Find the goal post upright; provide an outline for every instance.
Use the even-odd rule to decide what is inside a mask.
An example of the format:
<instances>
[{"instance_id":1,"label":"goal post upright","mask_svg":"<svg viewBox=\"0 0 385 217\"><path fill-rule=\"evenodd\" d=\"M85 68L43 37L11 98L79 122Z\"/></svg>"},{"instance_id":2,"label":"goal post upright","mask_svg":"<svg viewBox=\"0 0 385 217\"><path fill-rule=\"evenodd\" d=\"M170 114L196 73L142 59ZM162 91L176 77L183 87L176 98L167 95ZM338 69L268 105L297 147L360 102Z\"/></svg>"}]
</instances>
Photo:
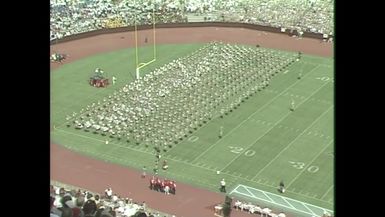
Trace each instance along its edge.
<instances>
[{"instance_id":1,"label":"goal post upright","mask_svg":"<svg viewBox=\"0 0 385 217\"><path fill-rule=\"evenodd\" d=\"M141 68L136 67L136 79L138 80L140 77L139 73L140 69Z\"/></svg>"},{"instance_id":2,"label":"goal post upright","mask_svg":"<svg viewBox=\"0 0 385 217\"><path fill-rule=\"evenodd\" d=\"M153 53L154 51L153 55L153 59L156 60L156 37L155 30L156 30L155 23L155 3L153 3L153 17L152 15L153 21L152 19L153 23Z\"/></svg>"},{"instance_id":3,"label":"goal post upright","mask_svg":"<svg viewBox=\"0 0 385 217\"><path fill-rule=\"evenodd\" d=\"M134 31L135 35L134 33L135 41L135 64L137 71L138 69L138 52L137 37L137 20L136 11L134 14ZM135 10L136 8L136 0L134 0Z\"/></svg>"},{"instance_id":4,"label":"goal post upright","mask_svg":"<svg viewBox=\"0 0 385 217\"><path fill-rule=\"evenodd\" d=\"M152 20L153 38L153 59L148 62L143 63L139 63L138 48L138 43L137 24L137 17L135 12L134 18L134 22L135 40L135 59L136 79L140 79L140 69L156 61L156 25L155 20L156 22L155 15L155 3L153 2L152 16ZM136 7L136 0L134 0L134 4Z\"/></svg>"}]
</instances>

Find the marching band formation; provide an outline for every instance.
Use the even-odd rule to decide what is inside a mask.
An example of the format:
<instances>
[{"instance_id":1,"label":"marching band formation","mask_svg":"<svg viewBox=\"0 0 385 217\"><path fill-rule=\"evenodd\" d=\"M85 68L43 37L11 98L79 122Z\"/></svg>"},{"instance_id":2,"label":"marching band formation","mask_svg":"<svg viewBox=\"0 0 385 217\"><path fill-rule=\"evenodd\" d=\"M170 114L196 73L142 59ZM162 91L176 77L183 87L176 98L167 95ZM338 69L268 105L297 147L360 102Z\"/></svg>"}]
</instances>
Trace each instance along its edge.
<instances>
[{"instance_id":1,"label":"marching band formation","mask_svg":"<svg viewBox=\"0 0 385 217\"><path fill-rule=\"evenodd\" d=\"M206 123L213 118L222 117L238 107L244 101L254 94L268 86L271 78L277 73L283 70L298 58L297 54L289 53L261 48L227 44L219 42L211 42L188 56L179 58L130 83L106 98L90 105L80 111L80 115L75 113L67 118L75 128L102 134L118 139L153 145L158 150L164 150L179 142L189 134Z\"/></svg>"}]
</instances>

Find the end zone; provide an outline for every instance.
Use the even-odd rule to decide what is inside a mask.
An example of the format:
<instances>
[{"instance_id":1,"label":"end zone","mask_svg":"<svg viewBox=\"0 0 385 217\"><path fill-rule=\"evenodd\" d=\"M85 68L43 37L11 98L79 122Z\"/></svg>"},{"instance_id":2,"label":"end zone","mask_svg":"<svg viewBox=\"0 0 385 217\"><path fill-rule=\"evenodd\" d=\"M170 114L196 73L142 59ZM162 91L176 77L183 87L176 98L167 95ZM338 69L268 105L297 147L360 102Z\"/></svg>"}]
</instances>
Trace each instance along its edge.
<instances>
[{"instance_id":1,"label":"end zone","mask_svg":"<svg viewBox=\"0 0 385 217\"><path fill-rule=\"evenodd\" d=\"M294 211L295 213L305 217L317 216L321 217L325 212L329 213L333 215L335 213L331 210L310 204L309 204L296 200L292 199L276 194L275 194L240 184L239 184L228 194L235 197L239 197L243 199L247 200L251 202L256 202L260 205L268 206L277 208L283 211L292 212Z\"/></svg>"}]
</instances>

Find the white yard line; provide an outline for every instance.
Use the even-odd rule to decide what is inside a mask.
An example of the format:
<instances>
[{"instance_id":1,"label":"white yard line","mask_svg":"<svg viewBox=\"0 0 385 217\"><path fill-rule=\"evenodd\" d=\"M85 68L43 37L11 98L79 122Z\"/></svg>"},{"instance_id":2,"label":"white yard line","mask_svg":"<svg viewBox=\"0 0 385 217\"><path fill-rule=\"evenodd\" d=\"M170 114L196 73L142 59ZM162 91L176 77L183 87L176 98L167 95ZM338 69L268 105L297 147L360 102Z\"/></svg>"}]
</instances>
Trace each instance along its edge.
<instances>
[{"instance_id":1,"label":"white yard line","mask_svg":"<svg viewBox=\"0 0 385 217\"><path fill-rule=\"evenodd\" d=\"M292 207L281 204L278 204L278 203L266 200L267 199L252 197L258 200L260 200L270 203L280 206L285 207L290 209L294 209ZM293 210L307 214L314 215L315 215L314 213L306 207L309 211L311 211L311 213L303 211L304 210L295 209ZM249 196L249 195L242 192L238 192L238 191L235 193L240 194L245 196ZM324 209L323 207L322 209Z\"/></svg>"},{"instance_id":2,"label":"white yard line","mask_svg":"<svg viewBox=\"0 0 385 217\"><path fill-rule=\"evenodd\" d=\"M332 104L334 103L333 101L325 100L320 100L316 98L311 99L314 100L315 100L322 103ZM300 98L306 98L305 96L299 95L293 95L293 97ZM272 88L270 92L274 93L278 92L277 91L273 89ZM288 94L290 94L289 92Z\"/></svg>"},{"instance_id":3,"label":"white yard line","mask_svg":"<svg viewBox=\"0 0 385 217\"><path fill-rule=\"evenodd\" d=\"M74 135L76 136L85 138L90 139L101 142L104 144L105 144L105 140L103 140L87 136L75 133L70 132L65 130L56 128L56 131L60 131L67 134ZM110 142L108 145L116 146L122 148L128 149L143 153L151 155L153 155L152 153L145 151L144 151L137 149L132 148L120 145L114 142Z\"/></svg>"},{"instance_id":4,"label":"white yard line","mask_svg":"<svg viewBox=\"0 0 385 217\"><path fill-rule=\"evenodd\" d=\"M292 183L294 183L295 180L305 171L306 171L307 168L322 154L334 140L332 140L316 155L310 162L309 164L308 162L308 166L302 169L301 172L296 175L292 181L291 180L287 186L288 189Z\"/></svg>"},{"instance_id":5,"label":"white yard line","mask_svg":"<svg viewBox=\"0 0 385 217\"><path fill-rule=\"evenodd\" d=\"M301 63L301 62L304 63L312 65L320 65L324 67L328 67L332 68L333 66L334 65L330 65L321 63L315 63L302 60L298 61Z\"/></svg>"},{"instance_id":6,"label":"white yard line","mask_svg":"<svg viewBox=\"0 0 385 217\"><path fill-rule=\"evenodd\" d=\"M263 191L264 190L261 190L251 187L240 184L239 186L240 186L246 189L246 188L250 188L260 192L270 194L285 200L286 202L291 203L286 200L291 200L296 202L299 203L300 203L306 206L309 205L323 210L327 210L327 211L331 212L333 211L322 207L321 207L311 204L310 204L300 201L286 197L272 193ZM238 190L237 192L239 193ZM261 197L260 199L262 199Z\"/></svg>"},{"instance_id":7,"label":"white yard line","mask_svg":"<svg viewBox=\"0 0 385 217\"><path fill-rule=\"evenodd\" d=\"M302 135L315 124L318 120L319 119L325 114L326 114L329 109L333 107L333 106L331 107L323 113L317 118L304 130L299 135L298 134L294 140L293 140L280 152L266 165L252 178L253 180L262 172L273 162L286 150ZM302 102L300 104L304 103L305 102L312 96L315 94L323 87L330 82L326 82L322 85L306 99Z\"/></svg>"},{"instance_id":8,"label":"white yard line","mask_svg":"<svg viewBox=\"0 0 385 217\"><path fill-rule=\"evenodd\" d=\"M256 198L256 197L247 187L243 186L242 187L249 193L250 193L251 196ZM267 196L270 200L272 199Z\"/></svg>"},{"instance_id":9,"label":"white yard line","mask_svg":"<svg viewBox=\"0 0 385 217\"><path fill-rule=\"evenodd\" d=\"M312 215L317 216L314 212L305 205L304 207L312 213Z\"/></svg>"},{"instance_id":10,"label":"white yard line","mask_svg":"<svg viewBox=\"0 0 385 217\"><path fill-rule=\"evenodd\" d=\"M292 112L290 112L288 113L277 121L274 125L269 128L265 133L260 136L249 145L245 148L243 149L247 151L251 147L262 138L267 134L276 126ZM242 151L239 155L234 158L224 166L221 170L222 171L223 171L232 163L237 159L242 156L243 156L244 151L243 153Z\"/></svg>"},{"instance_id":11,"label":"white yard line","mask_svg":"<svg viewBox=\"0 0 385 217\"><path fill-rule=\"evenodd\" d=\"M83 101L87 101L91 99L92 102L91 102L83 107L83 109L88 105L95 103L95 105L98 101L102 101L104 96L105 97L107 97L122 88L118 88L109 94L105 95L103 94L106 94L106 91L99 91L101 92L95 91L94 93L90 94L84 98L83 97ZM66 122L60 123L59 122L58 126L63 126L69 122L74 119L71 115L72 115L72 112L75 112L72 108L71 110L71 107L78 103L73 103L68 106L66 106L60 109L60 112L58 112L57 111L56 116L63 115L70 115L71 117L71 119L67 121L65 116L63 119ZM82 114L86 113L87 111L82 112L84 113L80 113L75 116L78 117ZM101 97L103 98L94 98L96 97ZM81 111L76 111L76 112L80 112Z\"/></svg>"},{"instance_id":12,"label":"white yard line","mask_svg":"<svg viewBox=\"0 0 385 217\"><path fill-rule=\"evenodd\" d=\"M243 149L247 151L248 150L262 138L267 134L283 120L287 117L293 112L289 111L288 113L281 118L262 135L255 140L249 145L245 148ZM320 86L320 87L304 100L296 106L298 107L302 104L306 102L309 98L319 91L326 83ZM230 161L230 162L223 167L221 171L223 171L232 163L237 159L242 156L243 152L241 153ZM297 136L292 142L296 140L299 136ZM253 179L259 174L259 172L257 175L253 177ZM309 127L308 128L304 130L306 131ZM299 134L300 135L303 133ZM290 147L290 144L289 145Z\"/></svg>"},{"instance_id":13,"label":"white yard line","mask_svg":"<svg viewBox=\"0 0 385 217\"><path fill-rule=\"evenodd\" d=\"M330 190L334 187L334 183L324 194L323 196L322 194L321 200L325 197Z\"/></svg>"},{"instance_id":14,"label":"white yard line","mask_svg":"<svg viewBox=\"0 0 385 217\"><path fill-rule=\"evenodd\" d=\"M286 199L282 197L282 199L294 209L295 209L297 208L293 207L291 203L286 200Z\"/></svg>"},{"instance_id":15,"label":"white yard line","mask_svg":"<svg viewBox=\"0 0 385 217\"><path fill-rule=\"evenodd\" d=\"M95 138L75 133L70 132L62 129L57 129L55 133L61 132L75 136L81 137L97 141L103 142L103 145L105 141ZM208 169L200 166L197 166L191 163L187 163L183 161L164 157L165 159L176 162L191 166L192 167L198 168L210 171L214 172L213 173L217 171L217 170ZM153 156L153 153L136 149L130 147L122 146L116 143L110 141L109 145L116 146L122 148L147 154ZM223 173L226 175L235 178L240 178L247 181L251 182L274 189L276 189L276 186L272 186L268 184L263 184L258 182L251 179L248 179L237 176L231 175L233 174ZM286 191L292 193L294 193L293 194L312 199L325 203L332 204L331 202L326 201L316 198L312 197L299 193L288 190Z\"/></svg>"},{"instance_id":16,"label":"white yard line","mask_svg":"<svg viewBox=\"0 0 385 217\"><path fill-rule=\"evenodd\" d=\"M273 202L275 201L269 196L267 196L269 195L265 193L267 192L262 191L263 194ZM289 202L288 204L293 208L294 208ZM247 190L249 191L248 188Z\"/></svg>"},{"instance_id":17,"label":"white yard line","mask_svg":"<svg viewBox=\"0 0 385 217\"><path fill-rule=\"evenodd\" d=\"M218 140L207 149L195 158L192 162L196 161L197 160L214 147L223 139L228 136L237 129L241 126L247 121L255 114L270 104L276 99L283 94L288 90L302 80L298 80L284 90L278 95L273 98L268 102L253 113L250 116L240 123L230 131L226 134L220 139ZM320 66L317 66L310 71L303 77L305 77L311 74L311 72L318 68Z\"/></svg>"},{"instance_id":18,"label":"white yard line","mask_svg":"<svg viewBox=\"0 0 385 217\"><path fill-rule=\"evenodd\" d=\"M238 184L229 194L231 195L235 190L236 192L239 186Z\"/></svg>"}]
</instances>

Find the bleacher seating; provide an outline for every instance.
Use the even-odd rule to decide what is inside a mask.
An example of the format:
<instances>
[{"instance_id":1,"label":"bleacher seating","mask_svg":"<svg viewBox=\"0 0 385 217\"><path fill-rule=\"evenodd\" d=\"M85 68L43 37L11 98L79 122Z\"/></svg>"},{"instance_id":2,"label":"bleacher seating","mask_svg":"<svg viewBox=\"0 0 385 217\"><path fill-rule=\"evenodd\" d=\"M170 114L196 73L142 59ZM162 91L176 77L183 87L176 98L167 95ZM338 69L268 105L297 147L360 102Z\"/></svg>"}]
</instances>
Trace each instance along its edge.
<instances>
[{"instance_id":1,"label":"bleacher seating","mask_svg":"<svg viewBox=\"0 0 385 217\"><path fill-rule=\"evenodd\" d=\"M113 192L111 197L107 197L107 195L99 194L83 189L53 181L51 184L50 198L51 196L51 216L55 216L90 217L95 217L103 215L114 217L129 217L133 216L137 213L146 213L147 216L156 217L175 217L174 215L166 214L147 207L146 202L139 203L129 198L124 198ZM72 212L72 216L68 214Z\"/></svg>"},{"instance_id":2,"label":"bleacher seating","mask_svg":"<svg viewBox=\"0 0 385 217\"><path fill-rule=\"evenodd\" d=\"M164 2L159 0L155 1L155 5L151 5L150 1L146 0L137 0L135 6L131 0L116 1L110 0L74 0L70 1L60 0L51 0L51 26L50 30L51 40L64 37L70 35L103 28L113 28L128 25L133 25L136 17L137 24L148 24L152 23L152 13L154 9L157 23L199 22L197 21L239 22L257 24L266 26L281 27L291 30L304 31L333 35L333 14L334 0L230 0L225 2L218 0L207 0L203 3L197 0L175 1ZM105 23L112 18L120 21L111 25L105 25Z\"/></svg>"}]
</instances>

